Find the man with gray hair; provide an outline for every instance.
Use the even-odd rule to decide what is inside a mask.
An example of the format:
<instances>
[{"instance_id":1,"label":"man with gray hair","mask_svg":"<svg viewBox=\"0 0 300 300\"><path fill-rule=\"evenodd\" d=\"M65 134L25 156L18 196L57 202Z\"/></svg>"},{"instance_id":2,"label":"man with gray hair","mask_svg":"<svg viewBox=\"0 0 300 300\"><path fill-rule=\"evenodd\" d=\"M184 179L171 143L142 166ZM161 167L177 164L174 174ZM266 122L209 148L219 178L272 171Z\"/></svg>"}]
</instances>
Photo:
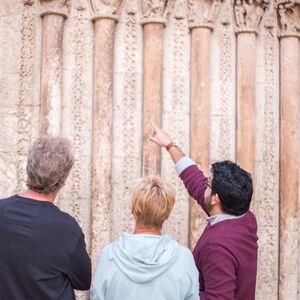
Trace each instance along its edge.
<instances>
[{"instance_id":1,"label":"man with gray hair","mask_svg":"<svg viewBox=\"0 0 300 300\"><path fill-rule=\"evenodd\" d=\"M74 157L72 153L70 144L68 139L60 137L51 138L45 137L37 140L29 151L27 163L27 190L0 201L0 299L11 300L75 300L74 289L85 290L90 289L91 275L91 262L86 250L84 235L76 220L53 204L61 188L65 183L74 162Z\"/></svg>"}]
</instances>

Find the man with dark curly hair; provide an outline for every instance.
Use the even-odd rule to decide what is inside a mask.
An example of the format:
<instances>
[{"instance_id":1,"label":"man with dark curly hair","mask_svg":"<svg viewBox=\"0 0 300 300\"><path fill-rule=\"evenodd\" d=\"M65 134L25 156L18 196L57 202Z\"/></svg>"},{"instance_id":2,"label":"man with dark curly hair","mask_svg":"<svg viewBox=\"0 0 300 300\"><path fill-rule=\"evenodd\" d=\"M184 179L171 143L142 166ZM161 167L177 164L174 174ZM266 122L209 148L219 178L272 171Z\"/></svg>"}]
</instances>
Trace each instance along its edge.
<instances>
[{"instance_id":1,"label":"man with dark curly hair","mask_svg":"<svg viewBox=\"0 0 300 300\"><path fill-rule=\"evenodd\" d=\"M165 147L176 164L176 170L186 187L189 193L198 203L208 215L208 224L198 241L193 252L195 262L199 272L199 295L202 300L212 299L217 300L255 300L256 275L257 269L257 225L255 216L249 209L253 191L252 179L250 174L231 161L223 161L214 163L211 168L211 174L209 178L205 177L203 173L192 160L183 153L166 132L153 124L150 140L161 147Z\"/></svg>"},{"instance_id":2,"label":"man with dark curly hair","mask_svg":"<svg viewBox=\"0 0 300 300\"><path fill-rule=\"evenodd\" d=\"M76 220L66 213L62 212L53 203L61 188L64 184L74 163L74 159L68 139L60 137L50 138L44 137L37 140L30 149L27 161L27 183L28 189L15 195L0 201L0 299L7 300L75 300L73 289L89 290L91 281L91 262L86 250L84 235Z\"/></svg>"}]
</instances>

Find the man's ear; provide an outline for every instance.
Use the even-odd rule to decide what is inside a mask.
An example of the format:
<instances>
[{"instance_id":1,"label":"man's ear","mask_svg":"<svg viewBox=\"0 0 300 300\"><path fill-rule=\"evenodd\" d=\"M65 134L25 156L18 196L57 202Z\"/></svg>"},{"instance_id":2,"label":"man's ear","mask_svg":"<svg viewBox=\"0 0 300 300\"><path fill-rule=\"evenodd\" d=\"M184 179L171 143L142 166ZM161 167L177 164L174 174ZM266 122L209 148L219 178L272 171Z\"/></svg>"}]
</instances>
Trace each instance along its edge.
<instances>
[{"instance_id":1,"label":"man's ear","mask_svg":"<svg viewBox=\"0 0 300 300\"><path fill-rule=\"evenodd\" d=\"M220 199L217 193L213 195L212 196L211 201L211 205L220 205L221 203Z\"/></svg>"}]
</instances>

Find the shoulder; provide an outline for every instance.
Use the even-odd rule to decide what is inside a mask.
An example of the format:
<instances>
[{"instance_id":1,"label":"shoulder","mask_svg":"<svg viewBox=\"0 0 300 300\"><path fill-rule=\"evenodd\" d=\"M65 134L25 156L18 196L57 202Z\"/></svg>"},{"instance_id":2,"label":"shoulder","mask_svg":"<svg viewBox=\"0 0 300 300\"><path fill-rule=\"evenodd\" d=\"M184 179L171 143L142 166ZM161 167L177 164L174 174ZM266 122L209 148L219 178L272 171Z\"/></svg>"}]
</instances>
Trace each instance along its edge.
<instances>
[{"instance_id":1,"label":"shoulder","mask_svg":"<svg viewBox=\"0 0 300 300\"><path fill-rule=\"evenodd\" d=\"M203 174L203 173L198 167L196 164L192 164L187 167L181 172L180 177L189 177L194 175L194 176L198 175L199 177L199 174L202 178L202 176L205 177Z\"/></svg>"},{"instance_id":2,"label":"shoulder","mask_svg":"<svg viewBox=\"0 0 300 300\"><path fill-rule=\"evenodd\" d=\"M75 218L68 213L60 210L57 206L54 207L57 209L53 210L53 213L56 217L57 221L58 222L68 227L72 228L76 230L81 230L78 223Z\"/></svg>"},{"instance_id":3,"label":"shoulder","mask_svg":"<svg viewBox=\"0 0 300 300\"><path fill-rule=\"evenodd\" d=\"M116 242L112 242L114 243L111 243L103 247L98 254L97 263L97 265L100 264L101 260L103 262L104 260L108 260L110 258L111 254L111 250L113 246L113 244Z\"/></svg>"},{"instance_id":4,"label":"shoulder","mask_svg":"<svg viewBox=\"0 0 300 300\"><path fill-rule=\"evenodd\" d=\"M178 253L179 251L178 259L182 264L189 268L190 267L195 265L194 260L194 259L193 255L191 251L188 247L182 245L175 241L178 245Z\"/></svg>"},{"instance_id":5,"label":"shoulder","mask_svg":"<svg viewBox=\"0 0 300 300\"><path fill-rule=\"evenodd\" d=\"M193 258L193 256L191 250L187 247L180 244L179 243L179 247L180 255L186 258Z\"/></svg>"},{"instance_id":6,"label":"shoulder","mask_svg":"<svg viewBox=\"0 0 300 300\"><path fill-rule=\"evenodd\" d=\"M75 241L77 241L83 233L81 228L75 218L73 217L69 214L60 210L57 206L53 206L47 212L46 218L40 218L40 223L44 225L42 226L47 226L49 231L50 230L56 232L57 236L64 236Z\"/></svg>"},{"instance_id":7,"label":"shoulder","mask_svg":"<svg viewBox=\"0 0 300 300\"><path fill-rule=\"evenodd\" d=\"M0 199L0 206L4 206L11 202L12 201L17 198L17 195L13 195L11 196L6 198Z\"/></svg>"}]
</instances>

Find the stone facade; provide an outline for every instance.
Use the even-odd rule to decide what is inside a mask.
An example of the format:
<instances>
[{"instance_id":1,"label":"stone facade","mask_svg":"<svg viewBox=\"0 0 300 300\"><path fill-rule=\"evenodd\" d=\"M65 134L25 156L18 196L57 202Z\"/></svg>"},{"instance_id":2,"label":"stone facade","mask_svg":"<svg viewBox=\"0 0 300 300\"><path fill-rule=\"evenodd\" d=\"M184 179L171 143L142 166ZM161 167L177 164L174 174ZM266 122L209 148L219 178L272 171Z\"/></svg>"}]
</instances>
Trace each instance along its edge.
<instances>
[{"instance_id":1,"label":"stone facade","mask_svg":"<svg viewBox=\"0 0 300 300\"><path fill-rule=\"evenodd\" d=\"M75 217L82 226L94 264L103 246L116 238L123 231L133 231L133 220L130 215L131 188L140 176L152 173L159 173L173 184L177 192L177 201L173 212L164 229L182 243L192 248L206 224L205 216L187 195L166 152L162 152L148 140L149 122L153 120L164 127L176 139L183 150L192 157L203 170L208 173L210 164L218 160L229 159L236 161L253 174L255 191L252 209L257 216L259 236L259 256L256 300L295 300L300 298L300 268L299 163L300 43L300 0L61 0L1 0L0 5L0 163L1 169L0 196L4 197L24 189L26 157L29 146L41 134L61 134L70 138L74 146L76 162L69 179L56 204ZM78 293L78 299L89 299L88 293Z\"/></svg>"}]
</instances>

